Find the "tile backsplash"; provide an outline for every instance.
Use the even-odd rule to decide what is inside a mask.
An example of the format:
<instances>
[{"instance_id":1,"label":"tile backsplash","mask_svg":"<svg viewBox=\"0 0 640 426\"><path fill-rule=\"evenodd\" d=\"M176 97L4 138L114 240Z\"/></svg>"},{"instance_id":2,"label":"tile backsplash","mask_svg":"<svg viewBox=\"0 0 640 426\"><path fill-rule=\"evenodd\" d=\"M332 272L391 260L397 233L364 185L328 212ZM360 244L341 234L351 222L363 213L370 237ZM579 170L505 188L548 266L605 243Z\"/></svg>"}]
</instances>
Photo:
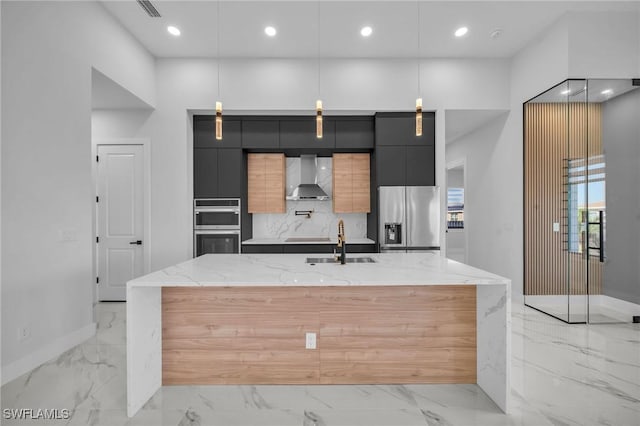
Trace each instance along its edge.
<instances>
[{"instance_id":1,"label":"tile backsplash","mask_svg":"<svg viewBox=\"0 0 640 426\"><path fill-rule=\"evenodd\" d=\"M291 237L328 237L333 238L337 237L337 224L339 219L344 219L346 238L365 238L367 234L367 215L363 213L337 214L333 213L332 200L326 201L286 201L286 214L253 214L253 238L270 238L285 239ZM332 198L332 157L317 157L317 166L318 185ZM288 196L300 182L300 158L294 157L286 157L286 190ZM296 210L301 211L312 210L311 217L295 215Z\"/></svg>"}]
</instances>

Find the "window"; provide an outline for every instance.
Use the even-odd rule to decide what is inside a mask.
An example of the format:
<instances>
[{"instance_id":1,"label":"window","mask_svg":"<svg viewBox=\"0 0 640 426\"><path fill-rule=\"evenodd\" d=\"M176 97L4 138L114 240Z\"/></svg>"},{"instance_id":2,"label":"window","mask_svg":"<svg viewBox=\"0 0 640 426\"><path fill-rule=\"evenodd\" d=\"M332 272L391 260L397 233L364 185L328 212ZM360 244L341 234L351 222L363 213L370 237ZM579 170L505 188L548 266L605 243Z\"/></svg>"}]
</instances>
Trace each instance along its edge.
<instances>
[{"instance_id":1,"label":"window","mask_svg":"<svg viewBox=\"0 0 640 426\"><path fill-rule=\"evenodd\" d=\"M448 188L447 197L448 197L447 216L447 225L448 229L464 229L464 188Z\"/></svg>"},{"instance_id":2,"label":"window","mask_svg":"<svg viewBox=\"0 0 640 426\"><path fill-rule=\"evenodd\" d=\"M600 233L604 226L600 224L600 217L604 218L605 205L605 164L603 154L585 159L568 160L567 218L568 250L572 253L583 253L588 246L590 256L599 256Z\"/></svg>"}]
</instances>

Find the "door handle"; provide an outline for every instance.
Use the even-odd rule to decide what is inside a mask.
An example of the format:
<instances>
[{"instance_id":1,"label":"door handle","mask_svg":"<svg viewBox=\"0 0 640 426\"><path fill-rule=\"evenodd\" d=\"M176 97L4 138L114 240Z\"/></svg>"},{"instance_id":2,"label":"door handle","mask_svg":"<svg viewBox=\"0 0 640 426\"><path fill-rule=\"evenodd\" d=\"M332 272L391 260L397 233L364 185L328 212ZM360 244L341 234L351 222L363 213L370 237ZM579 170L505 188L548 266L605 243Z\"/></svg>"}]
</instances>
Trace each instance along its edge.
<instances>
[{"instance_id":1,"label":"door handle","mask_svg":"<svg viewBox=\"0 0 640 426\"><path fill-rule=\"evenodd\" d=\"M599 248L600 246L599 255L599 261L603 264L605 259L604 252L604 221L603 223L604 215L604 211L600 209L599 214Z\"/></svg>"},{"instance_id":2,"label":"door handle","mask_svg":"<svg viewBox=\"0 0 640 426\"><path fill-rule=\"evenodd\" d=\"M142 245L142 240L136 240L138 241L133 241L128 244L132 245Z\"/></svg>"}]
</instances>

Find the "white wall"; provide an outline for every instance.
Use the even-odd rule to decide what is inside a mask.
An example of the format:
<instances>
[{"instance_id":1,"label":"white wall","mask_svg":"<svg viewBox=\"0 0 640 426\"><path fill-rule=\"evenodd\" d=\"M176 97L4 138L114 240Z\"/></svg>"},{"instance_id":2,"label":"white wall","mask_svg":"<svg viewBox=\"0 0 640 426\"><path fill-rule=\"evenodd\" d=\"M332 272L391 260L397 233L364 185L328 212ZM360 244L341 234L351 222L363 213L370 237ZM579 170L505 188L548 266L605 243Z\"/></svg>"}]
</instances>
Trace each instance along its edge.
<instances>
[{"instance_id":1,"label":"white wall","mask_svg":"<svg viewBox=\"0 0 640 426\"><path fill-rule=\"evenodd\" d=\"M638 15L633 13L623 12L582 12L578 13L571 13L567 18L569 33L569 76L575 78L630 78L638 76L639 47L638 42L639 38Z\"/></svg>"},{"instance_id":2,"label":"white wall","mask_svg":"<svg viewBox=\"0 0 640 426\"><path fill-rule=\"evenodd\" d=\"M152 139L152 271L191 257L192 137L187 110L213 109L217 96L217 65L214 59L159 59L157 63L157 91L156 108L137 135ZM272 114L282 112L303 112L312 115L318 94L316 60L272 59L230 59L221 61L220 69L221 98L225 112ZM417 60L342 60L321 60L320 93L327 112L413 110L417 95ZM437 110L437 114L444 116L444 108L470 109L475 108L505 109L509 101L509 88L504 82L509 80L509 62L504 60L443 60L423 60L421 64L422 94L426 110ZM444 184L444 118L437 121L437 184Z\"/></svg>"},{"instance_id":3,"label":"white wall","mask_svg":"<svg viewBox=\"0 0 640 426\"><path fill-rule=\"evenodd\" d=\"M505 273L510 273L508 268L499 266L496 256L505 255L504 248L496 244L509 244L507 233L512 233L513 225L510 218L514 213L502 210L512 196L501 191L505 186L505 174L509 174L509 168L496 162L501 158L500 144L508 114L505 113L476 130L448 144L446 148L446 157L447 163L466 160L465 172L466 176L465 199L465 227L464 231L467 235L467 264L512 278ZM507 259L511 260L507 252Z\"/></svg>"},{"instance_id":4,"label":"white wall","mask_svg":"<svg viewBox=\"0 0 640 426\"><path fill-rule=\"evenodd\" d=\"M94 191L91 182L91 67L95 67L149 104L155 103L154 58L96 2L3 2L2 7L2 142L2 351L3 383L89 337L93 333L92 296L95 279L92 272L92 206ZM29 325L31 336L22 342L17 340L17 329ZM61 231L65 231L71 241L62 241Z\"/></svg>"}]
</instances>

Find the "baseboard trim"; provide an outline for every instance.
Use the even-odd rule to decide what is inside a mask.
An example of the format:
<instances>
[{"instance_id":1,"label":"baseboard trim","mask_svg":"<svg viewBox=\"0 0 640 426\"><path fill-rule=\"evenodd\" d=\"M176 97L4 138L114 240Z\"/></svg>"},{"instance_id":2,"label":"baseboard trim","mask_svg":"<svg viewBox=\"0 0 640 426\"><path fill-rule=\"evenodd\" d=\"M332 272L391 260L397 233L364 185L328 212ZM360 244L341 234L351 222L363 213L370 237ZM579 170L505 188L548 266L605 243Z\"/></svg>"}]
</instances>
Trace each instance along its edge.
<instances>
[{"instance_id":1,"label":"baseboard trim","mask_svg":"<svg viewBox=\"0 0 640 426\"><path fill-rule=\"evenodd\" d=\"M635 315L640 315L640 305L620 299L605 295L595 295L590 297L593 301L601 306L604 306L608 308L613 309L629 316L630 318Z\"/></svg>"},{"instance_id":2,"label":"baseboard trim","mask_svg":"<svg viewBox=\"0 0 640 426\"><path fill-rule=\"evenodd\" d=\"M11 363L2 367L2 371L1 384L3 385L13 380L61 354L95 335L96 329L96 323L91 323L84 327L59 338L54 341Z\"/></svg>"}]
</instances>

